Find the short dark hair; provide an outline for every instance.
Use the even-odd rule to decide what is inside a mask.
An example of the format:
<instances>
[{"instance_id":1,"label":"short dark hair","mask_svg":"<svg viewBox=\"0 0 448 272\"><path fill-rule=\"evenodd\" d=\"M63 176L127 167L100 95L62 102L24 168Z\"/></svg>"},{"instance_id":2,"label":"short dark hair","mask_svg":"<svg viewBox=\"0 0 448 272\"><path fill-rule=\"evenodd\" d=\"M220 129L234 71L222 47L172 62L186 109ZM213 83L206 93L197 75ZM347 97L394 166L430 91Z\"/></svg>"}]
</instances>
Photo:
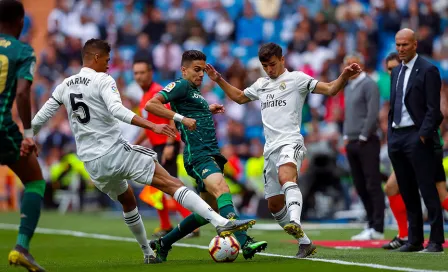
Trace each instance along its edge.
<instances>
[{"instance_id":1,"label":"short dark hair","mask_svg":"<svg viewBox=\"0 0 448 272\"><path fill-rule=\"evenodd\" d=\"M395 60L400 63L401 61L398 54L399 53L393 52L391 53L387 56L385 62L386 60L386 63L390 61Z\"/></svg>"},{"instance_id":2,"label":"short dark hair","mask_svg":"<svg viewBox=\"0 0 448 272\"><path fill-rule=\"evenodd\" d=\"M188 63L193 61L200 60L206 61L206 56L203 52L196 50L188 50L184 52L182 56L181 65L183 66Z\"/></svg>"},{"instance_id":3,"label":"short dark hair","mask_svg":"<svg viewBox=\"0 0 448 272\"><path fill-rule=\"evenodd\" d=\"M153 66L151 60L148 58L138 57L140 58L134 58L133 63L133 65L140 63L143 63L147 65L148 69L148 70L152 70L153 68Z\"/></svg>"},{"instance_id":4,"label":"short dark hair","mask_svg":"<svg viewBox=\"0 0 448 272\"><path fill-rule=\"evenodd\" d=\"M266 62L270 60L273 56L276 56L279 60L283 56L282 53L282 49L278 44L272 43L266 43L268 44L263 44L260 48L258 52L258 55L260 62Z\"/></svg>"},{"instance_id":5,"label":"short dark hair","mask_svg":"<svg viewBox=\"0 0 448 272\"><path fill-rule=\"evenodd\" d=\"M105 41L100 39L89 39L84 45L82 51L82 56L85 57L85 54L88 53L94 53L90 51L97 50L98 50L105 54L109 54L111 50L111 46Z\"/></svg>"},{"instance_id":6,"label":"short dark hair","mask_svg":"<svg viewBox=\"0 0 448 272\"><path fill-rule=\"evenodd\" d=\"M25 13L24 8L22 3L16 0L0 0L0 23L14 23L21 19L25 16Z\"/></svg>"}]
</instances>

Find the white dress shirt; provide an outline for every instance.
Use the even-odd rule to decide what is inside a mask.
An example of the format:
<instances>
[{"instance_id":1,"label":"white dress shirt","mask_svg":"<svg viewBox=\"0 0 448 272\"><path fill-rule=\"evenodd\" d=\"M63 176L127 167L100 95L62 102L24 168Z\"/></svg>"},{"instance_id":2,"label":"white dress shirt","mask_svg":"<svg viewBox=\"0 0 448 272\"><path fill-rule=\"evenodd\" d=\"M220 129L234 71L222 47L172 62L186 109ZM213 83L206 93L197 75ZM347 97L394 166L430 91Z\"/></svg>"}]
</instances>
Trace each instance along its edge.
<instances>
[{"instance_id":1,"label":"white dress shirt","mask_svg":"<svg viewBox=\"0 0 448 272\"><path fill-rule=\"evenodd\" d=\"M403 92L402 101L402 114L401 121L399 124L395 124L395 122L392 123L393 128L400 128L412 126L414 125L414 123L409 114L404 102L406 94L406 89L408 85L410 75L412 71L414 65L418 56L418 54L416 54L413 59L412 59L407 63L402 62L402 65L406 65L408 67L405 73L403 88L404 88ZM401 69L398 76L399 79L401 73ZM397 88L398 83L398 79L397 81L397 85L394 87ZM398 91L400 90L395 90Z\"/></svg>"}]
</instances>

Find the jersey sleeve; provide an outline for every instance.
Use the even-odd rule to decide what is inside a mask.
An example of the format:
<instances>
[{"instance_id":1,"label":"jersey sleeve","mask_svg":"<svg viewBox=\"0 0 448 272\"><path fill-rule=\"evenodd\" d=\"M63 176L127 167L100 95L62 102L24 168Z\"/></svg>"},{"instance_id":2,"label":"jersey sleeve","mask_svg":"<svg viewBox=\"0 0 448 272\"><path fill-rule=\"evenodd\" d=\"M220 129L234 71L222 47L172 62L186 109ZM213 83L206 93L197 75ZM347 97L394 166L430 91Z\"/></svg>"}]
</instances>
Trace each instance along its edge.
<instances>
[{"instance_id":1,"label":"jersey sleeve","mask_svg":"<svg viewBox=\"0 0 448 272\"><path fill-rule=\"evenodd\" d=\"M99 87L101 96L109 112L116 118L126 123L130 123L136 114L130 110L123 106L121 98L115 81L110 75L105 75L100 78Z\"/></svg>"},{"instance_id":2,"label":"jersey sleeve","mask_svg":"<svg viewBox=\"0 0 448 272\"><path fill-rule=\"evenodd\" d=\"M183 98L187 95L188 89L188 83L184 80L178 80L170 83L159 92L165 99L166 104L167 103L178 100Z\"/></svg>"},{"instance_id":3,"label":"jersey sleeve","mask_svg":"<svg viewBox=\"0 0 448 272\"><path fill-rule=\"evenodd\" d=\"M243 91L245 96L252 100L252 101L257 100L259 99L258 92L258 91L261 87L261 83L262 79L260 78L249 87L247 88Z\"/></svg>"},{"instance_id":4,"label":"jersey sleeve","mask_svg":"<svg viewBox=\"0 0 448 272\"><path fill-rule=\"evenodd\" d=\"M17 76L17 78L21 79L25 79L31 81L33 81L36 59L34 51L31 46L27 45L28 44L23 44L23 48L21 51L18 63Z\"/></svg>"},{"instance_id":5,"label":"jersey sleeve","mask_svg":"<svg viewBox=\"0 0 448 272\"><path fill-rule=\"evenodd\" d=\"M295 72L296 74L295 79L296 77L296 83L301 93L308 93L313 92L317 85L317 84L319 81L308 75L302 72Z\"/></svg>"}]
</instances>

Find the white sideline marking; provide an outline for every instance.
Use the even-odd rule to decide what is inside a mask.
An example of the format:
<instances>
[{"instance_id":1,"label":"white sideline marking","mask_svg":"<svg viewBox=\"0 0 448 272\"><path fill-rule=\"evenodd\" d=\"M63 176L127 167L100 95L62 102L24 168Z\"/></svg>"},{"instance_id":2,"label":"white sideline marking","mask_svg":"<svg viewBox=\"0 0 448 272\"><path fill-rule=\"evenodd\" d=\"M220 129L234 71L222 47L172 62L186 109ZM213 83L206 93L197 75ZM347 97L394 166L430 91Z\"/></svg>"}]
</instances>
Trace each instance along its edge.
<instances>
[{"instance_id":1,"label":"white sideline marking","mask_svg":"<svg viewBox=\"0 0 448 272\"><path fill-rule=\"evenodd\" d=\"M68 230L63 230L43 228L37 228L35 232L45 234L53 234L77 237L116 241L136 242L135 238L126 237L114 236L102 234L88 233L78 231ZM439 270L427 270L410 268L402 267L398 267L375 264L363 263L358 263L339 260L330 259L310 258L299 260L297 261L313 261L330 263L344 265L366 267L377 269L386 269L396 271L423 272L444 272ZM199 245L191 244L177 243L173 246L183 247L203 249L208 250L208 247ZM265 253L257 253L257 255L273 257L295 259L295 256L290 256L277 254ZM14 224L10 224L0 223L0 229L7 230L18 230L19 225Z\"/></svg>"}]
</instances>

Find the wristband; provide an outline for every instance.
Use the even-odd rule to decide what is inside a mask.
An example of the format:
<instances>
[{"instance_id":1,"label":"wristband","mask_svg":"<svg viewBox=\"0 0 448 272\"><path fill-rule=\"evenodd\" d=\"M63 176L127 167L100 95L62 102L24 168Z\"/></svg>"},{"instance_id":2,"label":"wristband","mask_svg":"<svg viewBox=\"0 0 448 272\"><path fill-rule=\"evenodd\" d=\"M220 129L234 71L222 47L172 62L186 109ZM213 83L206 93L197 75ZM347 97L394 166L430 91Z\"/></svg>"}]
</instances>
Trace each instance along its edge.
<instances>
[{"instance_id":1,"label":"wristband","mask_svg":"<svg viewBox=\"0 0 448 272\"><path fill-rule=\"evenodd\" d=\"M24 137L27 138L32 138L34 136L33 129L29 128L31 129L25 129L24 132Z\"/></svg>"},{"instance_id":2,"label":"wristband","mask_svg":"<svg viewBox=\"0 0 448 272\"><path fill-rule=\"evenodd\" d=\"M184 117L184 116L181 115L177 113L175 113L174 117L173 115L173 120L178 122L182 122L182 121Z\"/></svg>"}]
</instances>

